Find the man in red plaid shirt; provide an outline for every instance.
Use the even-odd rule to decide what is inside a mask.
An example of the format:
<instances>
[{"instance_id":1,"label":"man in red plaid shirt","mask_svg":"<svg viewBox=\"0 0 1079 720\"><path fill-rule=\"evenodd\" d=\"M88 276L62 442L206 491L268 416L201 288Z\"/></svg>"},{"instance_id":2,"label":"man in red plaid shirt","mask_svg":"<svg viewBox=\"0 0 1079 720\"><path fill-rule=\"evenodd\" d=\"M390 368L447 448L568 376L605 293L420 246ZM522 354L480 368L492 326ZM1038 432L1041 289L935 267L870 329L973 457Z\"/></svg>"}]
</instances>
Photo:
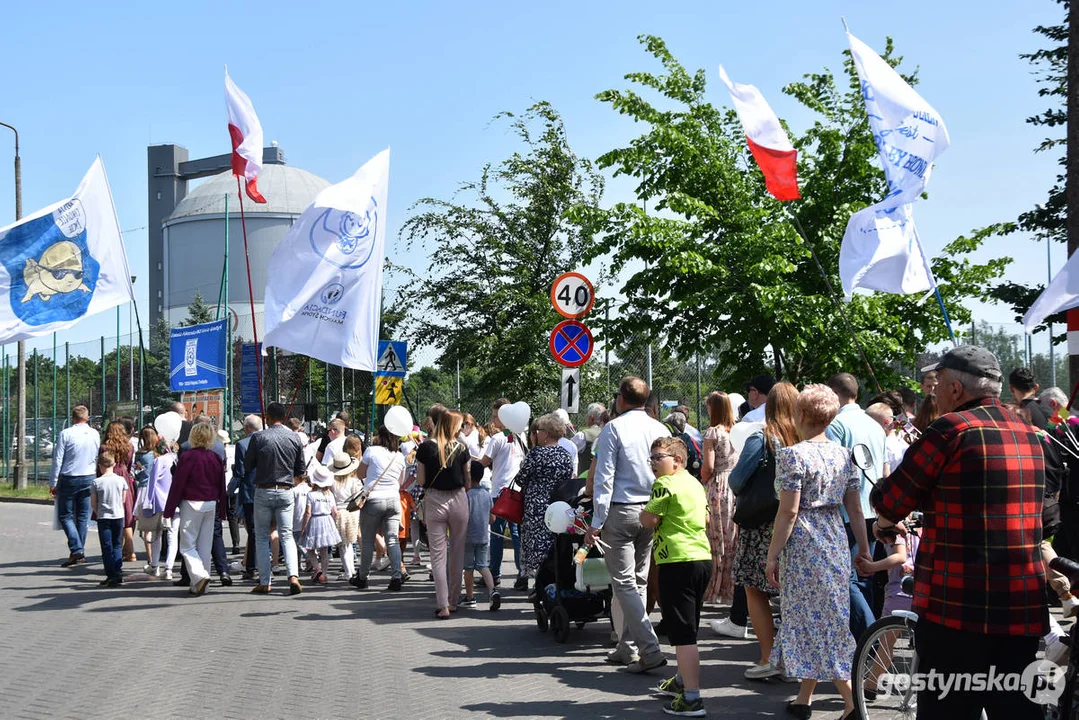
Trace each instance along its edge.
<instances>
[{"instance_id":1,"label":"man in red plaid shirt","mask_svg":"<svg viewBox=\"0 0 1079 720\"><path fill-rule=\"evenodd\" d=\"M924 534L916 560L913 609L919 616L915 638L919 673L941 673L955 677L959 673L1020 673L1035 660L1040 637L1048 631L1044 570L1039 550L1045 473L1042 444L1033 427L999 403L1003 375L994 354L977 346L962 346L949 351L935 367L940 376L935 395L942 414L908 450L901 465L883 481L871 499L879 514L874 532L879 536L915 510L924 510ZM951 690L941 699L941 687L918 693L918 718L977 718L983 707L991 718L1043 718L1042 709L1018 690L1005 690L994 684L985 692Z\"/></svg>"}]
</instances>

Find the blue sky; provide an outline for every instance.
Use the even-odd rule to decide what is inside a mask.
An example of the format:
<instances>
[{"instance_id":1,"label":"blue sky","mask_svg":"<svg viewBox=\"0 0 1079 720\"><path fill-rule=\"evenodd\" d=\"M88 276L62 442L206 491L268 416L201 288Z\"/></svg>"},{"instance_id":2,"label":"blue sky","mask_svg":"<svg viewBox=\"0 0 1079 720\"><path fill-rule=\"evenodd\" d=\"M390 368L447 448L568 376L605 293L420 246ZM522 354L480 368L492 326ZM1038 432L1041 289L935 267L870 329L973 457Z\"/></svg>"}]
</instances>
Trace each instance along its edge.
<instances>
[{"instance_id":1,"label":"blue sky","mask_svg":"<svg viewBox=\"0 0 1079 720\"><path fill-rule=\"evenodd\" d=\"M840 19L844 15L853 33L879 52L890 34L909 65L920 67L920 92L946 118L953 145L937 162L928 200L916 209L922 239L931 255L956 236L993 221L1010 220L1044 198L1057 172L1054 157L1032 153L1044 134L1022 121L1044 109L1030 66L1017 55L1041 46L1033 26L1058 22L1064 13L1056 2L955 1L928 6L858 1L687 2L403 3L189 2L179 3L8 4L0 28L0 120L20 128L25 214L70 194L98 152L105 160L127 244L133 273L146 277L146 225L146 145L175 141L197 158L229 151L223 96L223 65L254 102L268 142L278 140L290 163L335 182L347 177L380 149L391 145L389 254L404 263L395 235L411 203L423 196L448 197L461 181L475 178L484 162L502 159L514 146L504 123L489 122L500 110L522 110L535 100L549 100L563 114L571 144L580 155L593 158L642 131L593 98L602 89L625 86L624 73L657 68L635 39L639 33L659 34L688 69L706 68L713 102L730 105L715 71L721 61L736 81L758 85L781 117L800 129L808 119L779 88L804 74L827 66L838 70L845 39ZM1022 282L1045 281L1045 245L1011 238L990 242L983 254L1016 257L1008 277ZM9 133L0 135L0 226L14 217ZM64 333L72 341L115 332L115 318L108 312ZM979 319L1009 323L1013 316L1005 307L978 307ZM625 182L608 182L605 203L629 199L631 187ZM1067 253L1054 247L1053 266L1059 269ZM142 309L147 286L136 283Z\"/></svg>"}]
</instances>

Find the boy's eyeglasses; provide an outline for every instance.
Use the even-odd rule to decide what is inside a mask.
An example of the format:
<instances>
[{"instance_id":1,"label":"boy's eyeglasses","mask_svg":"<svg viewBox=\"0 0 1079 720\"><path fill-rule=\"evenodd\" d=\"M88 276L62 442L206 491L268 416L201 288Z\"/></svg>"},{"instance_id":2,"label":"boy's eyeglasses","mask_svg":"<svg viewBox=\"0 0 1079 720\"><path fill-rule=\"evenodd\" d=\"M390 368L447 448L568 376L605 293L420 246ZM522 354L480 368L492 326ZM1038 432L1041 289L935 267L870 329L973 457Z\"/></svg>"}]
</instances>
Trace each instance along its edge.
<instances>
[{"instance_id":1,"label":"boy's eyeglasses","mask_svg":"<svg viewBox=\"0 0 1079 720\"><path fill-rule=\"evenodd\" d=\"M669 457L673 457L673 455L669 454L658 453L650 455L651 462L656 463L661 462L663 458Z\"/></svg>"}]
</instances>

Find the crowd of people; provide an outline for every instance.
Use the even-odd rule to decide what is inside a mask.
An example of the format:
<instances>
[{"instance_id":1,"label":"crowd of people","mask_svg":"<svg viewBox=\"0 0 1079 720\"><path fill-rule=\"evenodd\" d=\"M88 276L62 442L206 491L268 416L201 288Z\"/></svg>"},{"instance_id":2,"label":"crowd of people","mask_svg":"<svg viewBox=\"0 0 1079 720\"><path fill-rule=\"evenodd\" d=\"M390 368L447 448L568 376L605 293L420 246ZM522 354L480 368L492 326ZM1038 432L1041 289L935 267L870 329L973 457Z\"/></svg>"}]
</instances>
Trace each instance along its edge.
<instances>
[{"instance_id":1,"label":"crowd of people","mask_svg":"<svg viewBox=\"0 0 1079 720\"><path fill-rule=\"evenodd\" d=\"M494 401L486 427L471 416L436 404L408 436L397 436L382 426L366 441L350 431L347 413L332 420L322 436L311 440L280 403L267 405L265 419L248 415L236 444L204 415L185 421L175 443L161 438L152 425L137 430L120 420L108 424L102 441L80 405L56 444L53 481L58 521L69 541L65 567L86 563L87 524L95 512L107 587L123 585L123 563L135 560L134 533L140 534L149 575L171 580L179 556L180 584L194 597L206 592L214 571L227 587L235 567L259 594L270 594L280 572L293 596L308 583L328 583L335 561L339 580L366 591L371 572L389 572L388 592L399 591L418 568L429 569L437 619L478 605L477 573L490 611L500 608L506 539L512 544L515 591L541 594L533 581L556 542L544 517L554 492L580 476L592 512L584 543L600 545L610 580L614 648L605 659L633 674L657 670L668 663L659 638L674 646L677 672L654 688L669 699L663 711L677 716L704 716L697 642L702 610L726 614L709 625L719 637L745 639L752 628L761 656L744 674L748 680L784 679L801 683L785 714L809 719L817 682L833 682L844 702L843 719L855 716L851 682L856 641L876 619L900 609L916 612L919 664L925 672L1023 671L1045 642L1046 657L1064 664L1068 645L1047 607L1046 581L1066 616L1079 613L1079 601L1071 593L1068 556L1076 557L1066 530L1068 457L1079 459L1079 445L1067 438L1067 397L1058 387L1041 391L1029 369L1017 369L1007 378L1015 403L1000 402L1004 377L995 357L983 348L962 345L922 373L920 396L906 387L868 397L850 372L800 388L761 374L744 385L745 395L714 391L704 401L708 428L693 428L685 405L663 415L659 399L639 377L623 378L610 407L592 403L579 430L562 410L536 416L523 434L511 431L499 416L508 399ZM918 693L918 717L966 717L984 707L989 717L1034 718L1040 709L1016 691ZM494 511L507 487L523 495L520 523ZM222 533L226 522L238 560L230 568ZM658 604L663 621L654 626L649 613ZM914 575L913 594L902 589L906 575ZM240 549L238 523L247 529L246 545Z\"/></svg>"}]
</instances>

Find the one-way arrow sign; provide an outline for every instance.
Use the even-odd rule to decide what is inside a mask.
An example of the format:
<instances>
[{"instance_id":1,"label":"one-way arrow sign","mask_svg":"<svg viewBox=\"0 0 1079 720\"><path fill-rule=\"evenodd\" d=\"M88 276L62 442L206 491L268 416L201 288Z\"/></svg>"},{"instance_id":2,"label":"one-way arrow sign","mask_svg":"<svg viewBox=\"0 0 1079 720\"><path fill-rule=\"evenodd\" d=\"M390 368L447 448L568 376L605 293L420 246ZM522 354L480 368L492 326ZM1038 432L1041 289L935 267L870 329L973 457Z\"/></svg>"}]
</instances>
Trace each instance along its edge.
<instances>
[{"instance_id":1,"label":"one-way arrow sign","mask_svg":"<svg viewBox=\"0 0 1079 720\"><path fill-rule=\"evenodd\" d=\"M562 372L561 391L561 407L568 413L577 413L579 409L580 381L580 368L563 368Z\"/></svg>"}]
</instances>

